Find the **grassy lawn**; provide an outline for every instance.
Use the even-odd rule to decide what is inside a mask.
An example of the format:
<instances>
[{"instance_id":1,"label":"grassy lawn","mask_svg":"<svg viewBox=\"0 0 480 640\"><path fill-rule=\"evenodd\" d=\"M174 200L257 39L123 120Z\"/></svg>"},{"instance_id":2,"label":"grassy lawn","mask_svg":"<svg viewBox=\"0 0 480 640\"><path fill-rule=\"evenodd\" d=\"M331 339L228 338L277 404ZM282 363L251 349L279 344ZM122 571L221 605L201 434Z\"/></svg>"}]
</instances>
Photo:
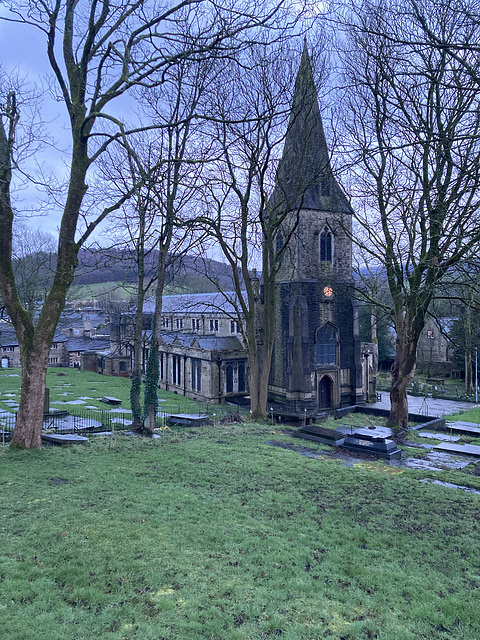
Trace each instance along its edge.
<instances>
[{"instance_id":1,"label":"grassy lawn","mask_svg":"<svg viewBox=\"0 0 480 640\"><path fill-rule=\"evenodd\" d=\"M364 462L350 468L328 457L308 458L297 451L269 445L268 441L315 448L314 443L294 440L270 424L241 424L170 431L162 440L146 441L135 438L92 439L89 445L18 452L4 449L0 454L2 474L0 600L1 635L3 640L226 640L299 639L476 640L480 637L478 590L480 583L480 496L419 482L420 478L435 474L395 468L380 462ZM480 488L480 477L461 475L462 483Z\"/></svg>"},{"instance_id":2,"label":"grassy lawn","mask_svg":"<svg viewBox=\"0 0 480 640\"><path fill-rule=\"evenodd\" d=\"M73 413L77 410L82 410L86 407L95 407L102 410L107 410L112 408L101 401L101 397L106 396L114 397L122 400L121 409L130 410L130 379L118 377L103 376L92 372L82 372L76 369L68 368L49 368L47 375L47 386L50 390L50 406L60 410L67 410ZM192 412L197 412L204 409L205 405L185 397L172 393L159 390L159 410L169 413ZM20 401L20 369L0 369L0 409L10 409L5 400Z\"/></svg>"}]
</instances>

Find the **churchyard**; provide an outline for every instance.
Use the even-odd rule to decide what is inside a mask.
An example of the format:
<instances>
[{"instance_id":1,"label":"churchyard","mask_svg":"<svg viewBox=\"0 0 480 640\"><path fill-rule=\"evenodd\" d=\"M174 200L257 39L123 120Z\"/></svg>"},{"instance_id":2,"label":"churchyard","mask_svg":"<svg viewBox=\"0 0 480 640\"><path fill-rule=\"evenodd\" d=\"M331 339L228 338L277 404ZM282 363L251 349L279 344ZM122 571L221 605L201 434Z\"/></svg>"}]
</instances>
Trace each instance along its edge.
<instances>
[{"instance_id":1,"label":"churchyard","mask_svg":"<svg viewBox=\"0 0 480 640\"><path fill-rule=\"evenodd\" d=\"M95 638L118 640L259 640L275 638L290 640L351 640L376 638L383 640L477 640L480 635L478 610L480 494L480 476L474 463L460 469L432 470L393 465L381 460L331 455L329 445L292 438L290 430L270 421L262 423L242 423L166 429L156 441L124 436L118 431L107 437L92 437L86 446L46 447L38 452L1 449L1 533L0 608L3 640L81 640ZM83 398L88 406L106 407L98 398L104 395L118 397L127 408L129 380L108 378L105 391L99 376L58 371L49 372L52 405ZM165 405L175 410L196 411L195 402L165 393ZM1 402L16 390L15 379L1 372ZM375 418L353 414L341 422L368 426ZM411 446L407 455L420 457L425 451ZM412 433L412 445L427 441ZM469 492L435 482L465 486Z\"/></svg>"}]
</instances>

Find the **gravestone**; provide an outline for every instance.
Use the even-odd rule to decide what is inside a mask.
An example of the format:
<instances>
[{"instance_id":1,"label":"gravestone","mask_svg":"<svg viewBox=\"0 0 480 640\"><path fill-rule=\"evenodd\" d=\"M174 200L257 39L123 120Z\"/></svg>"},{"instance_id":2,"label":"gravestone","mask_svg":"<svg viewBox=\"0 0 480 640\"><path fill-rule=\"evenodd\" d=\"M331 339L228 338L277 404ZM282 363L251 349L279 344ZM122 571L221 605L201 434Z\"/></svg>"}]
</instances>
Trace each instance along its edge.
<instances>
[{"instance_id":1,"label":"gravestone","mask_svg":"<svg viewBox=\"0 0 480 640\"><path fill-rule=\"evenodd\" d=\"M173 414L168 417L168 426L199 426L207 424L212 424L212 421L208 415L200 414Z\"/></svg>"},{"instance_id":2,"label":"gravestone","mask_svg":"<svg viewBox=\"0 0 480 640\"><path fill-rule=\"evenodd\" d=\"M369 429L369 428L357 430L352 434L346 436L343 442L338 446L350 451L391 459L401 459L401 450L397 448L396 442L383 436L380 426Z\"/></svg>"},{"instance_id":3,"label":"gravestone","mask_svg":"<svg viewBox=\"0 0 480 640\"><path fill-rule=\"evenodd\" d=\"M47 443L61 446L66 445L84 443L88 442L88 438L74 434L42 434L42 440Z\"/></svg>"},{"instance_id":4,"label":"gravestone","mask_svg":"<svg viewBox=\"0 0 480 640\"><path fill-rule=\"evenodd\" d=\"M320 442L334 446L338 446L344 437L342 433L336 430L328 429L314 425L306 425L298 429L296 436L301 438Z\"/></svg>"}]
</instances>

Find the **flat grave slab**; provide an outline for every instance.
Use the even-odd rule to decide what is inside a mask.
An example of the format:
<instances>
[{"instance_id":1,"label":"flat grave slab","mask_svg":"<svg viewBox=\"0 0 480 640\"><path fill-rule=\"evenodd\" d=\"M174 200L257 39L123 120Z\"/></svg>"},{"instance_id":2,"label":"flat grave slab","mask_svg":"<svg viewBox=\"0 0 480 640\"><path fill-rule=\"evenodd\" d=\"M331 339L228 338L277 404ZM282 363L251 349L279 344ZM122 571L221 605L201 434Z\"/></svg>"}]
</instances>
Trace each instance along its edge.
<instances>
[{"instance_id":1,"label":"flat grave slab","mask_svg":"<svg viewBox=\"0 0 480 640\"><path fill-rule=\"evenodd\" d=\"M211 424L211 420L209 416L204 414L171 414L168 419L168 426L200 426L206 424Z\"/></svg>"},{"instance_id":2,"label":"flat grave slab","mask_svg":"<svg viewBox=\"0 0 480 640\"><path fill-rule=\"evenodd\" d=\"M355 430L355 435L362 437L369 440L371 439L382 438L384 439L393 436L393 432L390 428L378 426L369 426L371 427L360 428Z\"/></svg>"},{"instance_id":3,"label":"flat grave slab","mask_svg":"<svg viewBox=\"0 0 480 640\"><path fill-rule=\"evenodd\" d=\"M461 421L457 421L447 425L446 428L447 431L454 431L458 433L462 433L479 436L480 438L480 429L476 423L472 423Z\"/></svg>"},{"instance_id":4,"label":"flat grave slab","mask_svg":"<svg viewBox=\"0 0 480 640\"><path fill-rule=\"evenodd\" d=\"M480 446L471 445L467 444L461 445L450 443L445 442L437 445L433 448L436 450L446 451L452 453L458 453L471 456L480 457Z\"/></svg>"},{"instance_id":5,"label":"flat grave slab","mask_svg":"<svg viewBox=\"0 0 480 640\"><path fill-rule=\"evenodd\" d=\"M144 437L147 439L158 439L162 437L158 434L153 434L150 436L144 436L141 434L137 432L133 431L121 431L117 433L125 436Z\"/></svg>"},{"instance_id":6,"label":"flat grave slab","mask_svg":"<svg viewBox=\"0 0 480 640\"><path fill-rule=\"evenodd\" d=\"M451 436L448 434L437 432L439 433L425 432L417 431L418 436L425 438L429 438L449 442L457 442L462 438L459 436Z\"/></svg>"},{"instance_id":7,"label":"flat grave slab","mask_svg":"<svg viewBox=\"0 0 480 640\"><path fill-rule=\"evenodd\" d=\"M84 443L88 442L88 438L74 434L42 434L42 440L48 443L59 445L66 445L73 444Z\"/></svg>"},{"instance_id":8,"label":"flat grave slab","mask_svg":"<svg viewBox=\"0 0 480 640\"><path fill-rule=\"evenodd\" d=\"M99 400L102 402L113 405L120 405L122 401L122 400L119 399L114 397L104 396Z\"/></svg>"},{"instance_id":9,"label":"flat grave slab","mask_svg":"<svg viewBox=\"0 0 480 640\"><path fill-rule=\"evenodd\" d=\"M364 434L365 433L372 437L390 438L394 435L393 430L387 427L382 427L377 425L369 427L365 427L356 425L349 425L344 423L342 426L337 427L337 431L345 435L356 433Z\"/></svg>"},{"instance_id":10,"label":"flat grave slab","mask_svg":"<svg viewBox=\"0 0 480 640\"><path fill-rule=\"evenodd\" d=\"M404 443L407 447L421 448L429 450L433 449L435 445L434 443L419 443L412 441L405 440Z\"/></svg>"},{"instance_id":11,"label":"flat grave slab","mask_svg":"<svg viewBox=\"0 0 480 640\"><path fill-rule=\"evenodd\" d=\"M305 439L316 441L335 446L343 439L344 435L339 431L325 428L315 425L307 425L298 429L296 436Z\"/></svg>"}]
</instances>

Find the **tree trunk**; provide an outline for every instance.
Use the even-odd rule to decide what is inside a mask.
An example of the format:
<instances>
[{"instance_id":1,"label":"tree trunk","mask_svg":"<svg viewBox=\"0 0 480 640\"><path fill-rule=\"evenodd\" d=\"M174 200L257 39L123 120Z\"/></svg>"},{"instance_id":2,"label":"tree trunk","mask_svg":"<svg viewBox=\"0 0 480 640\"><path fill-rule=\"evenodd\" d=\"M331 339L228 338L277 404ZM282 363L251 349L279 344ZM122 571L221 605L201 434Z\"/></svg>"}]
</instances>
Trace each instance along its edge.
<instances>
[{"instance_id":1,"label":"tree trunk","mask_svg":"<svg viewBox=\"0 0 480 640\"><path fill-rule=\"evenodd\" d=\"M415 369L417 340L407 340L397 337L395 360L391 369L391 376L392 382L390 394L391 406L389 419L387 425L396 430L398 439L403 439L408 429L408 407L407 390L412 381Z\"/></svg>"},{"instance_id":2,"label":"tree trunk","mask_svg":"<svg viewBox=\"0 0 480 640\"><path fill-rule=\"evenodd\" d=\"M145 294L144 288L145 274L145 268L144 264L145 260L144 246L145 222L145 210L140 202L138 209L139 213L139 234L137 246L138 281L137 290L133 348L134 354L132 378L130 392L130 401L132 413L132 430L143 435L144 431L144 420L142 419L141 396L142 370L142 361L143 343L142 339L143 327L143 306ZM150 431L148 435L152 435Z\"/></svg>"},{"instance_id":3,"label":"tree trunk","mask_svg":"<svg viewBox=\"0 0 480 640\"><path fill-rule=\"evenodd\" d=\"M158 404L159 362L159 347L161 330L162 310L162 304L165 279L165 268L168 248L161 244L158 257L157 278L155 300L155 308L149 354L147 362L145 381L145 391L144 406L146 422L146 428L150 434L153 434Z\"/></svg>"},{"instance_id":4,"label":"tree trunk","mask_svg":"<svg viewBox=\"0 0 480 640\"><path fill-rule=\"evenodd\" d=\"M252 419L257 420L265 416L260 409L259 398L259 360L257 350L255 344L251 345L250 342L247 346L249 370L249 380L250 402L250 408Z\"/></svg>"},{"instance_id":5,"label":"tree trunk","mask_svg":"<svg viewBox=\"0 0 480 640\"><path fill-rule=\"evenodd\" d=\"M10 446L14 448L41 448L41 435L43 424L45 388L49 349L42 349L43 354L39 354L36 350L22 358L21 379L21 395L15 427Z\"/></svg>"}]
</instances>

